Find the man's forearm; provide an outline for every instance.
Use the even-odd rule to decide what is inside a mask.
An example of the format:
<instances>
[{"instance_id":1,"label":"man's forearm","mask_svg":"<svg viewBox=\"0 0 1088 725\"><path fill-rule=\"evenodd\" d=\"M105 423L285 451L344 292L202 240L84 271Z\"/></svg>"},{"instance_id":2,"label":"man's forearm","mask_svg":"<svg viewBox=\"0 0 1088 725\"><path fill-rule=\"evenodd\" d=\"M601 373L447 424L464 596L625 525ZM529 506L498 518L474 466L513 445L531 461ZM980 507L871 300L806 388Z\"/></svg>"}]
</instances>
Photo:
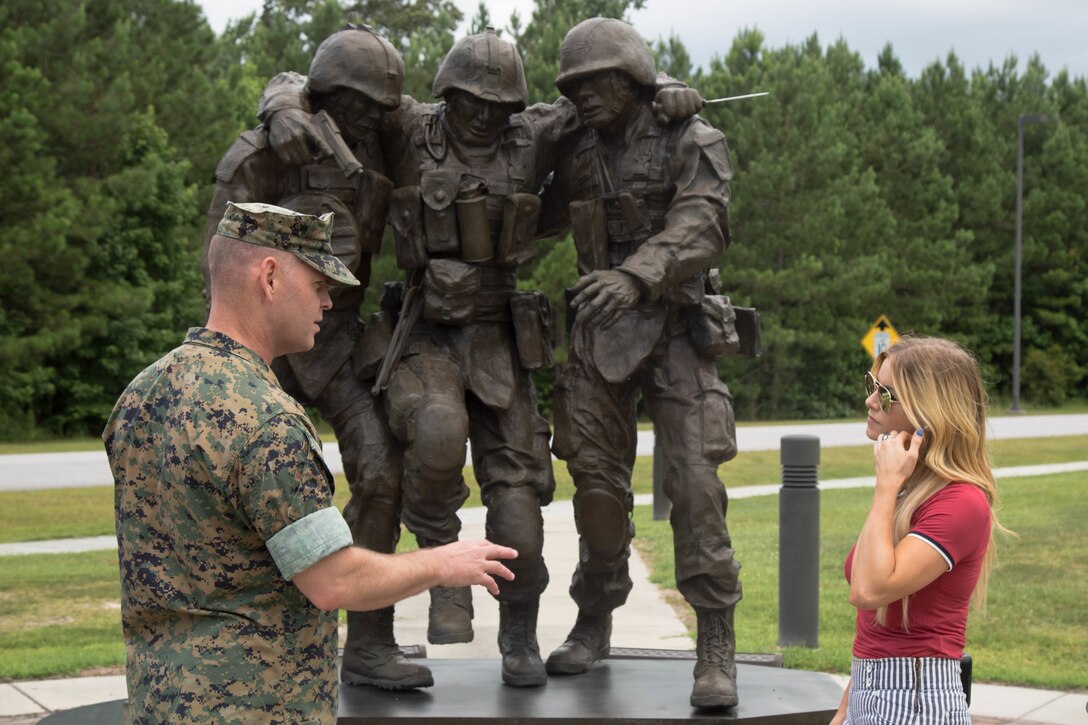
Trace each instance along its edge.
<instances>
[{"instance_id":1,"label":"man's forearm","mask_svg":"<svg viewBox=\"0 0 1088 725\"><path fill-rule=\"evenodd\" d=\"M347 547L325 557L295 576L293 581L310 601L320 608L328 610L340 608L355 611L379 609L435 586L457 586L482 585L495 595L499 592L498 579L512 580L515 575L503 564L503 560L517 558L516 550L483 541L460 541L439 547L402 554L386 555L356 547Z\"/></svg>"},{"instance_id":2,"label":"man's forearm","mask_svg":"<svg viewBox=\"0 0 1088 725\"><path fill-rule=\"evenodd\" d=\"M315 605L324 610L345 609L352 611L366 611L383 608L438 584L440 579L436 559L430 551L419 551L398 555L381 554L358 547L347 547L321 560L295 577L294 582Z\"/></svg>"}]
</instances>

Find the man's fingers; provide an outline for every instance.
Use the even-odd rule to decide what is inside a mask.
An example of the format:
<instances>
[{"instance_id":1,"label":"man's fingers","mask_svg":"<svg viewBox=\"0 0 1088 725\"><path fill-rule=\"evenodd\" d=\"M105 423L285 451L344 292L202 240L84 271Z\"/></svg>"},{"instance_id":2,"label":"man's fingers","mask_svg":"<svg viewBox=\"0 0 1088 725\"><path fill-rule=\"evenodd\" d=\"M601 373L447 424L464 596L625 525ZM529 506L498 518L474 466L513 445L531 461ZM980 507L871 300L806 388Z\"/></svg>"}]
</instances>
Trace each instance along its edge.
<instances>
[{"instance_id":1,"label":"man's fingers","mask_svg":"<svg viewBox=\"0 0 1088 725\"><path fill-rule=\"evenodd\" d=\"M512 559L516 559L519 555L516 549L498 544L490 544L486 553L488 559L499 560Z\"/></svg>"},{"instance_id":2,"label":"man's fingers","mask_svg":"<svg viewBox=\"0 0 1088 725\"><path fill-rule=\"evenodd\" d=\"M508 581L512 581L515 577L514 573L510 569L500 562L493 561L488 568L487 573L493 577L495 576L500 577Z\"/></svg>"}]
</instances>

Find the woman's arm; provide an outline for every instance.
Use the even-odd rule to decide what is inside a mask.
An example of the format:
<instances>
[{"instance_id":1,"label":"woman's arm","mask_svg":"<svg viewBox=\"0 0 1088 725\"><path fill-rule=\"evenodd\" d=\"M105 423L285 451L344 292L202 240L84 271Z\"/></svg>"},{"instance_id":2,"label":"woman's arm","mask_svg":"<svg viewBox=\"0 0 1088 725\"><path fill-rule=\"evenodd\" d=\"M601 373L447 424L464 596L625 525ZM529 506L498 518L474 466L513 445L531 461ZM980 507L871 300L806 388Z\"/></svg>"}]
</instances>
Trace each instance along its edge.
<instances>
[{"instance_id":1,"label":"woman's arm","mask_svg":"<svg viewBox=\"0 0 1088 725\"><path fill-rule=\"evenodd\" d=\"M894 516L898 493L916 467L923 434L919 431L913 435L906 432L896 433L875 443L876 479L873 502L858 540L853 560L851 578L850 601L854 607L871 610L898 600L925 587L948 569L947 562L929 545L912 537L905 537L894 546Z\"/></svg>"},{"instance_id":2,"label":"woman's arm","mask_svg":"<svg viewBox=\"0 0 1088 725\"><path fill-rule=\"evenodd\" d=\"M848 708L849 698L851 687L850 681L848 681L845 689L838 709L829 724L830 725L841 725L845 720L846 713Z\"/></svg>"}]
</instances>

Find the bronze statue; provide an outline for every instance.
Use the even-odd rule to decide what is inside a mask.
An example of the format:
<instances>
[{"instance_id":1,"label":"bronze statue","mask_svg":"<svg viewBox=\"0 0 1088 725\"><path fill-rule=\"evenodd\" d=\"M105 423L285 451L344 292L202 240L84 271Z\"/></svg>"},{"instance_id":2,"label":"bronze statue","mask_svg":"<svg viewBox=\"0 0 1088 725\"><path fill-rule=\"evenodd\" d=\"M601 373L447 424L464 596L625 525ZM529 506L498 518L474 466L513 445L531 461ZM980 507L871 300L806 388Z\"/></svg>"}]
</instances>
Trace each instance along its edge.
<instances>
[{"instance_id":1,"label":"bronze statue","mask_svg":"<svg viewBox=\"0 0 1088 725\"><path fill-rule=\"evenodd\" d=\"M529 370L550 364L547 299L540 293L517 291L515 269L530 260L540 203L537 194L549 169L546 139L573 125L574 113L547 106L526 110L527 93L521 59L515 47L490 30L458 40L437 71L433 91L443 102L425 105L406 100L390 122L398 129L388 146L395 189L390 216L397 243L398 265L407 271L406 300L399 324L406 335L403 350L392 346L386 356L392 369L385 398L391 429L405 447L403 484L406 524L424 547L456 541L461 523L456 515L468 492L462 477L466 441L471 439L474 471L487 512L486 535L518 550L514 581L499 588L502 681L514 686L540 686L547 680L535 635L539 598L549 579L542 556L543 524L540 508L550 502L554 488L546 422L539 415Z\"/></svg>"},{"instance_id":2,"label":"bronze statue","mask_svg":"<svg viewBox=\"0 0 1088 725\"><path fill-rule=\"evenodd\" d=\"M380 248L392 185L384 173L385 165L377 132L378 119L400 103L405 68L398 53L385 39L366 26L348 26L327 38L316 52L307 77L295 75L277 80L286 90L262 100L262 116L267 118L281 110L280 126L296 123L328 130L321 143L337 153L315 160L307 145L291 148L291 134L284 134L275 150L268 125L244 132L220 161L216 173L217 185L209 211L202 265L207 280L206 249L228 202L266 201L311 214L336 213L332 241L334 254L362 281L361 287L332 289L333 309L327 312L312 350L279 358L272 365L285 389L302 402L314 405L335 430L352 496L344 511L356 544L385 554L395 551L401 528L401 451L386 422L381 402L369 393L370 384L358 378L352 356L365 332L358 313L370 274L370 259ZM373 612L348 612L348 631L341 675L344 682L398 689L432 686L433 679L428 668L405 658L394 640L393 606ZM314 121L297 111L302 104L319 115Z\"/></svg>"},{"instance_id":3,"label":"bronze statue","mask_svg":"<svg viewBox=\"0 0 1088 725\"><path fill-rule=\"evenodd\" d=\"M569 359L556 386L554 451L567 462L576 487L574 503L581 555L569 589L580 610L567 640L548 657L546 668L550 674L580 674L608 654L613 610L624 603L631 588L628 561L633 533L631 475L636 449L636 400L641 392L666 461L664 490L671 502L677 586L698 615L697 661L690 703L699 708L737 705L733 612L742 592L726 522L727 495L716 468L736 455L734 418L730 392L719 378L714 356L737 347L732 307L709 286L715 281L709 271L729 244L728 208L732 167L723 134L698 117L663 127L654 122L652 102L656 70L648 45L630 25L615 19L592 18L571 29L563 40L557 88L575 104L586 129L563 150L544 202L552 226L572 225L581 277L573 289L570 310L575 313Z\"/></svg>"},{"instance_id":4,"label":"bronze statue","mask_svg":"<svg viewBox=\"0 0 1088 725\"><path fill-rule=\"evenodd\" d=\"M527 93L521 59L515 47L490 30L458 40L444 60L433 82L438 104L420 104L405 96L397 109L383 114L378 128L389 174L396 184L388 214L396 237L398 266L406 271L407 282L384 295L393 314L384 319L389 337L373 391L383 392L390 428L404 447L402 488L405 524L424 548L456 540L461 525L456 513L469 493L462 477L467 439L472 441L474 469L487 513L487 536L519 550L514 582L501 586L499 643L503 681L514 686L541 686L547 678L536 639L537 604L549 578L541 555L543 535L540 507L550 502L554 486L549 453L547 423L539 416L529 370L551 365L548 303L542 293L517 291L515 269L531 259L541 202L539 194L562 141L579 132L577 113L567 99L526 108ZM427 638L434 643L468 641L472 636L468 591L435 589ZM687 118L696 109L699 95L664 78L661 99L667 113ZM287 90L300 79L283 76L268 105L284 109L298 104L299 93ZM314 135L301 121L296 128L281 128L276 117L271 121L273 139Z\"/></svg>"}]
</instances>

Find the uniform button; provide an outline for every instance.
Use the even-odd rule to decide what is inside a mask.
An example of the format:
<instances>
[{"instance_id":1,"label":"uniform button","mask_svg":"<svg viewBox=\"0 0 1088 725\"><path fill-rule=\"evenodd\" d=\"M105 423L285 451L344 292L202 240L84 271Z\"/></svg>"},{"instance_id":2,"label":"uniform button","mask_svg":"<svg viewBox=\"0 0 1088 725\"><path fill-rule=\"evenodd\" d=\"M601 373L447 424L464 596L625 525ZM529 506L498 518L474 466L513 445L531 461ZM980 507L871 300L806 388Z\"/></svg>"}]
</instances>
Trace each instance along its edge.
<instances>
[{"instance_id":1,"label":"uniform button","mask_svg":"<svg viewBox=\"0 0 1088 725\"><path fill-rule=\"evenodd\" d=\"M441 202L446 199L446 194L443 190L439 190L435 192L435 197L436 201Z\"/></svg>"}]
</instances>

